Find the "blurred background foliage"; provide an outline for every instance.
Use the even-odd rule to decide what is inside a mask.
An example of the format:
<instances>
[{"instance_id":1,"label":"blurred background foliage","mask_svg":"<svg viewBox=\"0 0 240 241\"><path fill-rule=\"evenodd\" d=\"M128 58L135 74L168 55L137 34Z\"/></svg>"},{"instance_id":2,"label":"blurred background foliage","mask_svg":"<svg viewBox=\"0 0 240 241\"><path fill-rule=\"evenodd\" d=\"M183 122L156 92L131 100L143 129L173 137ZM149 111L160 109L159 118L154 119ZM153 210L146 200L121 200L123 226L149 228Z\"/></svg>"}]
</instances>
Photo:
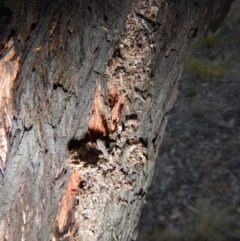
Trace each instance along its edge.
<instances>
[{"instance_id":1,"label":"blurred background foliage","mask_svg":"<svg viewBox=\"0 0 240 241\"><path fill-rule=\"evenodd\" d=\"M139 226L139 234L138 241L240 241L240 13L240 0L235 0L226 19L220 29L214 33L209 33L197 47L187 63L179 84L179 93L178 98L172 111L157 161L152 185L148 193Z\"/></svg>"}]
</instances>

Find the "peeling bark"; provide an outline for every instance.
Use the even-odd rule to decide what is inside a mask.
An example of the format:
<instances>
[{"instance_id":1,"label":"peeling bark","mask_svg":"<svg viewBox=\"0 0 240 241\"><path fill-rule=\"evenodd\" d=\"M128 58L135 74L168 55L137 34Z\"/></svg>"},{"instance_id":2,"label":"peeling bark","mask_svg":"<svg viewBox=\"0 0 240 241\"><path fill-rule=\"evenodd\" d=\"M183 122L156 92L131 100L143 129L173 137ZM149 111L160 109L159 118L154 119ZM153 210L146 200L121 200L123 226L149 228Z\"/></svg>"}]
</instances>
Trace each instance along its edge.
<instances>
[{"instance_id":1,"label":"peeling bark","mask_svg":"<svg viewBox=\"0 0 240 241\"><path fill-rule=\"evenodd\" d=\"M76 228L76 224L74 214L74 210L76 203L76 196L79 195L79 190L82 179L79 173L74 171L73 172L69 180L68 186L65 194L62 199L60 209L58 216L55 231L52 240L59 240L59 238L63 238L60 236L64 236L65 232L68 236L68 232L70 231L69 238L69 240L73 240L75 233Z\"/></svg>"},{"instance_id":2,"label":"peeling bark","mask_svg":"<svg viewBox=\"0 0 240 241\"><path fill-rule=\"evenodd\" d=\"M95 97L94 98L94 102L93 106L92 113L88 126L89 137L91 140L95 140L99 137L97 136L106 136L108 133L108 129L107 124L106 117L104 113L104 106L101 95L101 87L99 86L96 91Z\"/></svg>"},{"instance_id":3,"label":"peeling bark","mask_svg":"<svg viewBox=\"0 0 240 241\"><path fill-rule=\"evenodd\" d=\"M176 98L178 79L185 63L198 41L211 29L216 29L228 11L231 1L227 0L215 1L185 1L157 0L145 1L141 0L59 1L26 1L6 0L0 5L0 66L2 70L0 80L9 85L0 92L1 104L1 128L5 139L5 143L9 142L8 157L4 159L3 166L6 170L0 189L0 239L7 240L135 240L137 236L137 225L147 189L151 182L155 159L163 135L169 112ZM6 153L6 146L1 149L1 153ZM10 67L5 67L7 62Z\"/></svg>"},{"instance_id":4,"label":"peeling bark","mask_svg":"<svg viewBox=\"0 0 240 241\"><path fill-rule=\"evenodd\" d=\"M20 59L18 55L14 46L14 41L12 38L6 42L2 48L0 54L1 58L0 63L0 84L1 82L0 89L0 173L4 176L4 170L6 165L6 161L8 149L8 139L12 124L12 114L13 110L12 99L12 93L14 85L19 69L20 63Z\"/></svg>"}]
</instances>

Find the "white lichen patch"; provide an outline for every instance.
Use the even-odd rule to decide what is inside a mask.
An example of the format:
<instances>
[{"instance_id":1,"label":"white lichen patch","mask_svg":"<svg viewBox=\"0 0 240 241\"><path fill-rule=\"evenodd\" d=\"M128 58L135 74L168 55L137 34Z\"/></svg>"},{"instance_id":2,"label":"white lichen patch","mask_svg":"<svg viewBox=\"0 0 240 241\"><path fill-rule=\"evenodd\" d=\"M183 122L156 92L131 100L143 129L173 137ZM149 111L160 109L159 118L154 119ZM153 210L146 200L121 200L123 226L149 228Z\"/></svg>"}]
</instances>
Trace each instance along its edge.
<instances>
[{"instance_id":1,"label":"white lichen patch","mask_svg":"<svg viewBox=\"0 0 240 241\"><path fill-rule=\"evenodd\" d=\"M165 0L155 0L143 1L139 0L138 3L138 14L142 15L143 16L149 20L153 22L156 22L156 19L159 9L164 1Z\"/></svg>"},{"instance_id":2,"label":"white lichen patch","mask_svg":"<svg viewBox=\"0 0 240 241\"><path fill-rule=\"evenodd\" d=\"M116 51L119 51L119 56L114 58L109 61L109 65L107 71L109 82L109 86L117 86L121 94L125 94L129 95L140 82L148 83L150 76L150 70L149 66L151 58L151 47L147 37L144 33L145 31L144 27L141 22L141 18L140 20L133 11L128 15L125 26L124 35L119 44L116 48Z\"/></svg>"},{"instance_id":3,"label":"white lichen patch","mask_svg":"<svg viewBox=\"0 0 240 241\"><path fill-rule=\"evenodd\" d=\"M148 104L143 94L148 90L151 80L151 63L154 56L153 49L155 44L149 41L149 37L153 32L153 25L149 25L149 21L156 22L155 19L162 1L139 1L131 10L126 18L124 30L121 38L115 49L113 56L109 61L106 71L109 90L109 105L101 103L102 108L108 113L106 120L111 123L103 136L95 141L85 139L79 148L70 154L67 161L73 170L80 173L83 181L77 198L79 203L76 207L75 216L78 227L76 234L81 240L89 240L93 241L104 240L104 237L112 237L112 240L123 240L117 234L117 225L122 222L132 222L136 215L130 207L136 198L142 198L139 181L142 170L148 159L148 153L147 146L141 138L137 137L137 133L140 123L140 116L143 106ZM112 213L112 217L106 220L106 212ZM142 104L136 109L134 103L138 101ZM109 235L101 231L106 228L107 224ZM118 106L123 104L123 114ZM130 236L132 231L128 230Z\"/></svg>"},{"instance_id":4,"label":"white lichen patch","mask_svg":"<svg viewBox=\"0 0 240 241\"><path fill-rule=\"evenodd\" d=\"M78 204L76 208L75 217L79 226L77 233L77 237L87 237L92 240L98 240L98 237L93 234L97 233L101 233L106 207L110 202L114 204L118 207L118 210L124 206L128 206L130 200L124 200L124 191L134 191L135 184L135 180L128 180L126 177L134 172L136 173L139 171L146 161L147 155L147 149L140 143L127 146L125 149L125 153L122 153L122 149L116 146L112 149L105 149L101 151L102 147L94 146L96 149L95 153L92 152L96 159L93 163L88 158L84 158L84 153L82 151L73 153L69 156L68 161L69 164L73 169L81 174L83 181L83 186L80 190L78 198ZM127 160L122 162L121 159Z\"/></svg>"},{"instance_id":5,"label":"white lichen patch","mask_svg":"<svg viewBox=\"0 0 240 241\"><path fill-rule=\"evenodd\" d=\"M130 115L134 113L138 115L134 119L134 123L123 123L128 129L129 134L135 133L140 124L138 120L143 109L143 106L147 104L145 95L151 83L151 63L155 55L154 49L155 47L155 42L151 40L154 35L154 30L157 16L160 8L164 0L158 1L153 0L149 1L141 1L139 0L131 10L126 19L123 35L115 49L114 56L113 58L109 60L107 70L106 70L109 88L116 86L119 92L119 95L125 97L124 109L126 114ZM133 103L140 100L141 104L140 103L139 108L136 112L136 107Z\"/></svg>"}]
</instances>

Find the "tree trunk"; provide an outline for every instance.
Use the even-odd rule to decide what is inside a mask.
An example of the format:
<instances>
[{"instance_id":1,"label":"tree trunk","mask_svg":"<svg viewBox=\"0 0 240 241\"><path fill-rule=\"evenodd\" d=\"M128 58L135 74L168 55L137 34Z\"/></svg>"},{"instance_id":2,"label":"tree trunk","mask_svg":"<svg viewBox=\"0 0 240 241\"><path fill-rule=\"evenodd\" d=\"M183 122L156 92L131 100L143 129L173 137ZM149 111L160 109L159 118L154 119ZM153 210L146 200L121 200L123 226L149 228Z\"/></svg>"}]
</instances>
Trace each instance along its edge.
<instances>
[{"instance_id":1,"label":"tree trunk","mask_svg":"<svg viewBox=\"0 0 240 241\"><path fill-rule=\"evenodd\" d=\"M158 151L170 110L176 97L178 79L185 63L197 43L209 29L216 30L229 9L231 0L178 1L170 0L91 0L53 1L41 0L5 0L0 6L0 77L1 83L0 92L1 124L0 128L1 142L1 169L3 176L0 191L0 240L77 240L90 241L135 240L137 236L136 228L147 189L152 179L155 158Z\"/></svg>"}]
</instances>

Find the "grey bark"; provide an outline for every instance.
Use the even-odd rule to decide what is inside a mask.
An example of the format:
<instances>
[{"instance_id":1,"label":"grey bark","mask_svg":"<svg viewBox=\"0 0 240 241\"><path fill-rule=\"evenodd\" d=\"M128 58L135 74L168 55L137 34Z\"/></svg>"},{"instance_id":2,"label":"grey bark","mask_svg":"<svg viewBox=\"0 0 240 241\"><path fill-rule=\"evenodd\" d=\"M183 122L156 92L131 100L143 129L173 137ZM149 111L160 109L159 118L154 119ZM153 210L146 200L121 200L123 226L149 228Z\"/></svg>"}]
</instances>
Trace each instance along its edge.
<instances>
[{"instance_id":1,"label":"grey bark","mask_svg":"<svg viewBox=\"0 0 240 241\"><path fill-rule=\"evenodd\" d=\"M9 139L9 151L5 173L0 192L0 237L10 240L50 240L54 235L55 225L60 203L64 193L72 170L77 170L83 176L83 182L77 197L78 203L74 212L77 228L75 235L76 240L135 240L137 236L136 229L147 189L150 184L154 169L154 163L163 135L169 112L176 98L178 79L185 63L194 47L209 29L216 30L228 11L231 1L227 0L213 1L177 1L169 0L155 1L131 0L53 1L27 0L23 1L5 0L0 4L0 45L4 46L7 40L12 37L15 43L15 47L21 59L21 65L15 85L13 99L14 107L13 122ZM114 128L101 135L86 137L94 103L96 89L101 88L102 112L109 127L114 109L109 106L108 97L112 86L117 87L119 97L124 99L123 109L119 121L114 122ZM61 235L58 240L65 238Z\"/></svg>"}]
</instances>

